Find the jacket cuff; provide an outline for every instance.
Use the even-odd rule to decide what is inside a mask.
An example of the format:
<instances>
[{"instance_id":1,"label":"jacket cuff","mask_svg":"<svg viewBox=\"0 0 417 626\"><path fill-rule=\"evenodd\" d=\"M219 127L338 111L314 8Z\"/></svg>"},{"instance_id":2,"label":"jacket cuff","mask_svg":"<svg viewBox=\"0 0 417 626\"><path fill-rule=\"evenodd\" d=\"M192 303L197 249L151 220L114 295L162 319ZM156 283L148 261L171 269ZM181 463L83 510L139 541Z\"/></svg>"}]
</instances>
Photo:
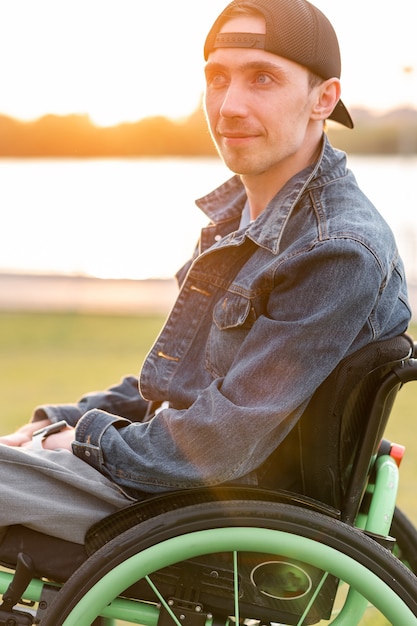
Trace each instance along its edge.
<instances>
[{"instance_id":1,"label":"jacket cuff","mask_svg":"<svg viewBox=\"0 0 417 626\"><path fill-rule=\"evenodd\" d=\"M55 423L64 419L70 426L74 426L80 418L82 414L79 408L74 404L69 404L67 405L43 405L36 407L33 413L31 421L34 422L46 419L49 419L51 423Z\"/></svg>"},{"instance_id":2,"label":"jacket cuff","mask_svg":"<svg viewBox=\"0 0 417 626\"><path fill-rule=\"evenodd\" d=\"M103 469L104 461L100 446L102 438L106 431L112 426L119 428L127 426L132 422L128 420L98 409L92 409L84 414L82 418L78 421L75 432L75 439L72 445L72 450L75 455L100 471Z\"/></svg>"}]
</instances>

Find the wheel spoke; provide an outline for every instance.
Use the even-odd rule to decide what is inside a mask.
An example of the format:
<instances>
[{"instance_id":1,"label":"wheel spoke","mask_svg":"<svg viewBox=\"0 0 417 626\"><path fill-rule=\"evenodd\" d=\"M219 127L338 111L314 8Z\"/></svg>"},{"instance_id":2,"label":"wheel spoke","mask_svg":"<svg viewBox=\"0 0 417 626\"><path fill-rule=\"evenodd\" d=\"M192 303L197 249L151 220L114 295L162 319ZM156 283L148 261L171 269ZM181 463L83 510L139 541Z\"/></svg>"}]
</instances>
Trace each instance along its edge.
<instances>
[{"instance_id":1,"label":"wheel spoke","mask_svg":"<svg viewBox=\"0 0 417 626\"><path fill-rule=\"evenodd\" d=\"M306 607L299 621L296 626L303 626L304 621L318 597L321 590L329 575L329 572L323 572L323 575L316 588L316 589Z\"/></svg>"},{"instance_id":2,"label":"wheel spoke","mask_svg":"<svg viewBox=\"0 0 417 626\"><path fill-rule=\"evenodd\" d=\"M174 613L169 604L165 599L163 595L152 581L147 574L144 578L157 597L161 605L163 606L177 626L183 626Z\"/></svg>"},{"instance_id":3,"label":"wheel spoke","mask_svg":"<svg viewBox=\"0 0 417 626\"><path fill-rule=\"evenodd\" d=\"M237 551L233 551L233 562L234 584L234 598L235 622L237 626L240 623L239 610L239 587L238 564L238 555Z\"/></svg>"}]
</instances>

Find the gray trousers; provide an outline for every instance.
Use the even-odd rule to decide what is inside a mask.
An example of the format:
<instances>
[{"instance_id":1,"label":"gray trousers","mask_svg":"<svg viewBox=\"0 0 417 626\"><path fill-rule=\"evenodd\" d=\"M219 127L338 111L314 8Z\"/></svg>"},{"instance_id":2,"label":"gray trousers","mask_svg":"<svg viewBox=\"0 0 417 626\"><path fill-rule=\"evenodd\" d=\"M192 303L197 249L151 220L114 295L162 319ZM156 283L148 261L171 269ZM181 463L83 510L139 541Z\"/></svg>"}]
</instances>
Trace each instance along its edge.
<instances>
[{"instance_id":1,"label":"gray trousers","mask_svg":"<svg viewBox=\"0 0 417 626\"><path fill-rule=\"evenodd\" d=\"M94 523L118 509L126 506L133 501L122 493L119 488L100 473L67 450L48 450L34 451L24 448L10 447L0 444L0 540L7 526L19 524L55 537L83 545L86 531Z\"/></svg>"}]
</instances>

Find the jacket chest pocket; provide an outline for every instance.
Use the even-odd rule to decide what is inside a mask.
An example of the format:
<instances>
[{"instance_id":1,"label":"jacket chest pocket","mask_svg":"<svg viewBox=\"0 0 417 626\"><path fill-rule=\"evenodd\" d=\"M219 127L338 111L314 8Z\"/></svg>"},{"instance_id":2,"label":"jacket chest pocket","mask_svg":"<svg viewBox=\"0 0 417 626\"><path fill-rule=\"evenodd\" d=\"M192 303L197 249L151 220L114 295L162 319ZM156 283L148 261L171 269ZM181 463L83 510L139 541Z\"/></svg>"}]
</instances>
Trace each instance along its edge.
<instances>
[{"instance_id":1,"label":"jacket chest pocket","mask_svg":"<svg viewBox=\"0 0 417 626\"><path fill-rule=\"evenodd\" d=\"M255 311L250 300L240 295L228 293L216 304L213 310L213 314L212 323L206 346L206 367L214 377L221 377L226 375L239 349L251 328L256 318Z\"/></svg>"}]
</instances>

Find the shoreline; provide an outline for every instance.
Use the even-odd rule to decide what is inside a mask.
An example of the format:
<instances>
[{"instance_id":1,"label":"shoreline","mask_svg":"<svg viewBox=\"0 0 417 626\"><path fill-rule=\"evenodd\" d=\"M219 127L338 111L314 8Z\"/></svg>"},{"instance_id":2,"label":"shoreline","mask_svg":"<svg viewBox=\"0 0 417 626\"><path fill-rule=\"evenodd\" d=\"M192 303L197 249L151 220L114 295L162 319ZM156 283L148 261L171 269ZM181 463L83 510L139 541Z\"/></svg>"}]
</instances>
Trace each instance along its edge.
<instances>
[{"instance_id":1,"label":"shoreline","mask_svg":"<svg viewBox=\"0 0 417 626\"><path fill-rule=\"evenodd\" d=\"M178 291L175 279L148 279L144 280L122 279L105 279L82 276L7 273L0 273L0 311L64 312L129 314L144 313L168 313L176 297Z\"/></svg>"},{"instance_id":2,"label":"shoreline","mask_svg":"<svg viewBox=\"0 0 417 626\"><path fill-rule=\"evenodd\" d=\"M89 276L6 273L0 273L0 311L7 312L17 311L36 312L64 312L126 314L148 313L167 314L173 304L178 293L177 283L174 278L170 279L103 279ZM417 283L412 282L409 286L409 298L413 313L412 321L417 322Z\"/></svg>"}]
</instances>

